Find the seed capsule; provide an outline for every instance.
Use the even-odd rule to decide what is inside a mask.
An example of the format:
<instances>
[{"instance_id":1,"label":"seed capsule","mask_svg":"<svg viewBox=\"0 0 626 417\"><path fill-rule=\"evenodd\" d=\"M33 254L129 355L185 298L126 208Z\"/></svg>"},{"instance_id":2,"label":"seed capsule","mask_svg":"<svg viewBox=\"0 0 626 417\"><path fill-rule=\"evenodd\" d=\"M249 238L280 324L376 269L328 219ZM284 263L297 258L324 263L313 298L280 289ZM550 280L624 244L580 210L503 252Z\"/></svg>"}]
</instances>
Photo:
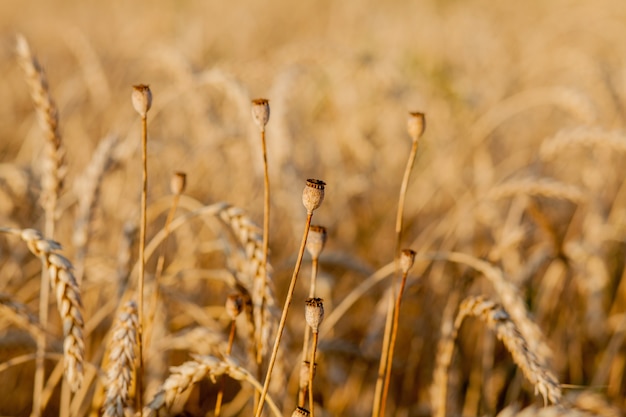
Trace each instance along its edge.
<instances>
[{"instance_id":1,"label":"seed capsule","mask_svg":"<svg viewBox=\"0 0 626 417\"><path fill-rule=\"evenodd\" d=\"M317 333L322 322L324 317L323 299L319 298L309 298L305 300L305 316L307 324L311 327L313 333Z\"/></svg>"},{"instance_id":2,"label":"seed capsule","mask_svg":"<svg viewBox=\"0 0 626 417\"><path fill-rule=\"evenodd\" d=\"M400 266L403 274L407 274L413 265L416 254L416 252L410 249L405 249L401 251L400 260Z\"/></svg>"},{"instance_id":3,"label":"seed capsule","mask_svg":"<svg viewBox=\"0 0 626 417\"><path fill-rule=\"evenodd\" d=\"M269 120L270 116L269 100L262 98L252 100L252 115L255 122L261 131L263 132Z\"/></svg>"},{"instance_id":4,"label":"seed capsule","mask_svg":"<svg viewBox=\"0 0 626 417\"><path fill-rule=\"evenodd\" d=\"M304 187L302 198L303 204L307 210L308 214L312 214L312 212L318 208L322 203L324 199L325 182L315 179L307 179L305 189Z\"/></svg>"},{"instance_id":5,"label":"seed capsule","mask_svg":"<svg viewBox=\"0 0 626 417\"><path fill-rule=\"evenodd\" d=\"M306 244L306 248L311 255L313 259L317 259L322 251L325 245L327 238L327 232L325 227L317 225L312 225L310 228L309 233Z\"/></svg>"},{"instance_id":6,"label":"seed capsule","mask_svg":"<svg viewBox=\"0 0 626 417\"><path fill-rule=\"evenodd\" d=\"M311 413L307 410L301 407L297 407L295 411L292 413L292 417L304 417L302 416L308 417L310 414Z\"/></svg>"},{"instance_id":7,"label":"seed capsule","mask_svg":"<svg viewBox=\"0 0 626 417\"><path fill-rule=\"evenodd\" d=\"M170 189L173 194L177 195L181 195L185 191L186 185L186 174L183 172L175 172L171 178L170 185Z\"/></svg>"},{"instance_id":8,"label":"seed capsule","mask_svg":"<svg viewBox=\"0 0 626 417\"><path fill-rule=\"evenodd\" d=\"M135 86L134 84L131 99L132 97L132 103L136 111L144 118L149 110L150 110L152 102L152 94L150 89L148 85L140 84Z\"/></svg>"},{"instance_id":9,"label":"seed capsule","mask_svg":"<svg viewBox=\"0 0 626 417\"><path fill-rule=\"evenodd\" d=\"M413 141L417 141L423 135L426 126L425 117L424 113L418 112L410 112L407 123L407 129L409 134Z\"/></svg>"},{"instance_id":10,"label":"seed capsule","mask_svg":"<svg viewBox=\"0 0 626 417\"><path fill-rule=\"evenodd\" d=\"M243 299L240 293L235 293L237 294L232 294L227 297L225 308L227 313L231 319L231 320L235 320L238 315L242 312L243 308Z\"/></svg>"}]
</instances>

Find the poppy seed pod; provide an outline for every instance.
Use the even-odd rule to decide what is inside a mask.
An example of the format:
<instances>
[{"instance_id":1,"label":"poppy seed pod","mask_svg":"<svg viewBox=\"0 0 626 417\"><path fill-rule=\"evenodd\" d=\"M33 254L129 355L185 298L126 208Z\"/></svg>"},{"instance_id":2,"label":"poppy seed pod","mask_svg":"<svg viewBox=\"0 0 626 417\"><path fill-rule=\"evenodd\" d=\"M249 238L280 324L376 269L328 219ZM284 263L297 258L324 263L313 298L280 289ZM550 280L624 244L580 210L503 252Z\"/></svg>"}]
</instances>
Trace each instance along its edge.
<instances>
[{"instance_id":1,"label":"poppy seed pod","mask_svg":"<svg viewBox=\"0 0 626 417\"><path fill-rule=\"evenodd\" d=\"M307 324L311 327L313 333L318 333L319 327L323 321L324 315L323 299L319 298L307 298L305 301L305 316Z\"/></svg>"},{"instance_id":2,"label":"poppy seed pod","mask_svg":"<svg viewBox=\"0 0 626 417\"><path fill-rule=\"evenodd\" d=\"M308 417L310 414L311 413L307 410L301 407L297 407L295 411L292 413L292 417Z\"/></svg>"},{"instance_id":3,"label":"poppy seed pod","mask_svg":"<svg viewBox=\"0 0 626 417\"><path fill-rule=\"evenodd\" d=\"M140 84L138 85L134 85L131 97L133 106L138 113L144 118L149 110L150 110L152 102L152 94L150 89L148 85Z\"/></svg>"},{"instance_id":4,"label":"poppy seed pod","mask_svg":"<svg viewBox=\"0 0 626 417\"><path fill-rule=\"evenodd\" d=\"M423 134L425 130L426 125L424 113L418 112L410 112L407 123L407 129L409 134L413 141L417 141Z\"/></svg>"},{"instance_id":5,"label":"poppy seed pod","mask_svg":"<svg viewBox=\"0 0 626 417\"><path fill-rule=\"evenodd\" d=\"M269 100L262 98L252 100L252 115L255 122L261 131L264 131L270 117L270 113Z\"/></svg>"},{"instance_id":6,"label":"poppy seed pod","mask_svg":"<svg viewBox=\"0 0 626 417\"><path fill-rule=\"evenodd\" d=\"M407 274L413 265L416 254L416 252L410 249L405 249L401 251L400 260L400 266L403 274Z\"/></svg>"},{"instance_id":7,"label":"poppy seed pod","mask_svg":"<svg viewBox=\"0 0 626 417\"><path fill-rule=\"evenodd\" d=\"M307 210L308 214L312 214L312 212L318 208L322 203L324 199L325 182L315 179L307 179L305 189L304 187L302 198L303 204Z\"/></svg>"},{"instance_id":8,"label":"poppy seed pod","mask_svg":"<svg viewBox=\"0 0 626 417\"><path fill-rule=\"evenodd\" d=\"M306 244L307 249L313 259L317 259L322 251L325 245L327 238L327 232L325 227L317 225L312 225L310 228Z\"/></svg>"},{"instance_id":9,"label":"poppy seed pod","mask_svg":"<svg viewBox=\"0 0 626 417\"><path fill-rule=\"evenodd\" d=\"M170 189L173 194L177 195L181 195L185 191L186 185L186 174L183 172L175 172L172 176L170 182Z\"/></svg>"},{"instance_id":10,"label":"poppy seed pod","mask_svg":"<svg viewBox=\"0 0 626 417\"><path fill-rule=\"evenodd\" d=\"M240 293L236 293L228 296L226 302L225 308L227 313L231 319L231 320L235 320L238 315L242 312L243 308L243 299Z\"/></svg>"}]
</instances>

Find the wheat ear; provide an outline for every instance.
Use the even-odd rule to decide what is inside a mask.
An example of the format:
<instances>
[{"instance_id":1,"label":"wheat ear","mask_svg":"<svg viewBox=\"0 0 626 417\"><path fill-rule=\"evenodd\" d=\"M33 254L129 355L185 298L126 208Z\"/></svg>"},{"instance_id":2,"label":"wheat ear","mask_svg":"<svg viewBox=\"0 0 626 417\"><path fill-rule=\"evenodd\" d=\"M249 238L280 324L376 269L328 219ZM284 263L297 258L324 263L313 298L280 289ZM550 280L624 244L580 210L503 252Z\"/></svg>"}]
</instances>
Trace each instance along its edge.
<instances>
[{"instance_id":1,"label":"wheat ear","mask_svg":"<svg viewBox=\"0 0 626 417\"><path fill-rule=\"evenodd\" d=\"M64 151L58 127L58 110L50 94L46 75L35 56L31 52L30 47L24 36L18 35L16 41L16 50L20 65L26 77L41 127L45 136L47 147L42 163L43 168L42 179L41 203L45 213L45 232L51 239L54 235L55 223L55 211L65 172ZM37 340L37 356L33 396L33 417L41 414L42 403L41 399L44 381L44 356L46 343L45 334L41 334ZM48 319L49 289L49 276L42 270L39 306L39 318L40 324L44 329L47 325Z\"/></svg>"},{"instance_id":2,"label":"wheat ear","mask_svg":"<svg viewBox=\"0 0 626 417\"><path fill-rule=\"evenodd\" d=\"M540 362L544 365L552 356L552 351L545 341L545 338L540 328L531 318L525 303L519 294L519 291L516 286L506 279L503 271L489 263L467 254L458 252L435 252L430 255L433 259L442 259L451 262L460 263L471 267L480 272L491 282L501 301L525 338L528 342L532 351L536 354Z\"/></svg>"},{"instance_id":3,"label":"wheat ear","mask_svg":"<svg viewBox=\"0 0 626 417\"><path fill-rule=\"evenodd\" d=\"M63 324L64 338L64 357L66 378L70 385L71 390L75 392L81 385L83 377L84 348L83 331L82 303L79 291L73 272L73 267L70 261L56 252L61 249L61 245L53 240L45 239L39 231L32 229L14 229L0 228L0 232L10 233L19 236L27 245L30 251L39 258L49 274L51 287L56 296L58 309Z\"/></svg>"},{"instance_id":4,"label":"wheat ear","mask_svg":"<svg viewBox=\"0 0 626 417\"><path fill-rule=\"evenodd\" d=\"M447 342L447 347L440 349L440 354L444 354L446 358L437 358L438 369L437 374L443 377L440 382L439 389L443 390L440 396L442 400L439 404L435 415L441 417L445 416L445 401L447 389L447 377L454 349L454 342L457 338L459 330L466 317L477 317L496 333L497 338L502 341L512 356L514 361L520 368L525 377L535 386L535 394L539 393L543 397L545 406L549 402L556 404L561 403L562 392L558 381L551 371L541 363L509 315L500 305L481 297L469 297L461 302L453 327Z\"/></svg>"},{"instance_id":5,"label":"wheat ear","mask_svg":"<svg viewBox=\"0 0 626 417\"><path fill-rule=\"evenodd\" d=\"M179 366L171 368L171 374L146 407L143 414L149 417L159 416L162 411L168 411L177 399L180 394L189 388L194 384L204 379L209 378L215 383L218 376L227 375L236 380L249 382L254 387L257 392L262 390L261 384L244 368L238 365L232 358L228 357L222 360L212 356L193 355L193 361L186 362ZM281 413L273 400L267 395L266 400L275 417L280 417Z\"/></svg>"},{"instance_id":6,"label":"wheat ear","mask_svg":"<svg viewBox=\"0 0 626 417\"><path fill-rule=\"evenodd\" d=\"M135 351L137 336L138 323L137 310L137 304L133 301L128 301L120 313L114 326L109 357L109 368L107 373L108 385L107 391L104 403L103 412L103 417L124 417L125 410L128 406L129 390L131 386L136 356Z\"/></svg>"}]
</instances>

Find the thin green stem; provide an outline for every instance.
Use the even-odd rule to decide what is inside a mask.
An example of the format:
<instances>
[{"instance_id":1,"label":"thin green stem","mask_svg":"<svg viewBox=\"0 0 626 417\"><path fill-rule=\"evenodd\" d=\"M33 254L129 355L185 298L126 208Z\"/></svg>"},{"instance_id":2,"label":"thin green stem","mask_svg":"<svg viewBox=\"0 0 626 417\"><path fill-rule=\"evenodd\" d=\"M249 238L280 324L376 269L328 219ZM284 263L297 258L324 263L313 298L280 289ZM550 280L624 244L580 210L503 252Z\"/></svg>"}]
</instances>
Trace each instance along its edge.
<instances>
[{"instance_id":1,"label":"thin green stem","mask_svg":"<svg viewBox=\"0 0 626 417\"><path fill-rule=\"evenodd\" d=\"M276 360L279 347L285 325L290 304L291 304L296 283L303 257L313 212L308 213L301 243L296 263L284 305L276 336L265 379L263 388L255 414L255 417L260 417L268 390L272 372Z\"/></svg>"}]
</instances>

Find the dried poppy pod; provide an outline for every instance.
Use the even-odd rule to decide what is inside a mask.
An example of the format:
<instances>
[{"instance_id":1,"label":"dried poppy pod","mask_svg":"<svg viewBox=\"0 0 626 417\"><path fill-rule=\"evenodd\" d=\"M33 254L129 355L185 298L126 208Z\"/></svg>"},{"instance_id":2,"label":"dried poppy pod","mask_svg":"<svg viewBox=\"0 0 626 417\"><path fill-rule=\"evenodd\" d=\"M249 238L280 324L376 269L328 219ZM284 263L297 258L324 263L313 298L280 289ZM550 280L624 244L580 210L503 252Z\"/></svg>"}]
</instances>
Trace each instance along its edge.
<instances>
[{"instance_id":1,"label":"dried poppy pod","mask_svg":"<svg viewBox=\"0 0 626 417\"><path fill-rule=\"evenodd\" d=\"M132 97L132 103L136 111L144 118L149 110L150 110L152 102L152 94L150 89L148 85L140 84L135 86L134 84L131 99Z\"/></svg>"},{"instance_id":2,"label":"dried poppy pod","mask_svg":"<svg viewBox=\"0 0 626 417\"><path fill-rule=\"evenodd\" d=\"M416 252L410 249L405 249L401 251L400 260L400 266L403 274L407 274L413 265L415 260Z\"/></svg>"},{"instance_id":3,"label":"dried poppy pod","mask_svg":"<svg viewBox=\"0 0 626 417\"><path fill-rule=\"evenodd\" d=\"M407 123L407 129L409 134L413 141L417 141L423 135L426 126L425 117L424 113L418 112L410 112Z\"/></svg>"},{"instance_id":4,"label":"dried poppy pod","mask_svg":"<svg viewBox=\"0 0 626 417\"><path fill-rule=\"evenodd\" d=\"M225 308L227 313L231 319L231 320L235 320L238 315L242 312L243 308L243 299L240 293L236 293L234 294L230 294L227 298Z\"/></svg>"},{"instance_id":5,"label":"dried poppy pod","mask_svg":"<svg viewBox=\"0 0 626 417\"><path fill-rule=\"evenodd\" d=\"M302 198L303 204L307 210L308 214L312 214L312 212L318 208L322 203L324 199L325 182L320 180L314 179L307 179L305 189L304 187Z\"/></svg>"},{"instance_id":6,"label":"dried poppy pod","mask_svg":"<svg viewBox=\"0 0 626 417\"><path fill-rule=\"evenodd\" d=\"M305 316L307 324L311 327L313 333L318 333L319 327L323 321L324 315L323 299L319 298L307 298L305 301Z\"/></svg>"},{"instance_id":7,"label":"dried poppy pod","mask_svg":"<svg viewBox=\"0 0 626 417\"><path fill-rule=\"evenodd\" d=\"M186 185L186 173L182 172L175 172L172 176L170 182L170 189L173 194L177 195L181 195L185 191Z\"/></svg>"},{"instance_id":8,"label":"dried poppy pod","mask_svg":"<svg viewBox=\"0 0 626 417\"><path fill-rule=\"evenodd\" d=\"M325 227L317 225L311 225L306 243L306 247L308 251L313 259L317 259L322 251L325 245L327 238L327 232Z\"/></svg>"},{"instance_id":9,"label":"dried poppy pod","mask_svg":"<svg viewBox=\"0 0 626 417\"><path fill-rule=\"evenodd\" d=\"M269 100L262 98L252 100L252 115L255 122L261 131L265 131L265 127L269 121L270 115L270 111Z\"/></svg>"},{"instance_id":10,"label":"dried poppy pod","mask_svg":"<svg viewBox=\"0 0 626 417\"><path fill-rule=\"evenodd\" d=\"M310 415L309 411L301 407L297 407L295 411L292 413L292 417L300 417L304 416L307 417Z\"/></svg>"}]
</instances>

